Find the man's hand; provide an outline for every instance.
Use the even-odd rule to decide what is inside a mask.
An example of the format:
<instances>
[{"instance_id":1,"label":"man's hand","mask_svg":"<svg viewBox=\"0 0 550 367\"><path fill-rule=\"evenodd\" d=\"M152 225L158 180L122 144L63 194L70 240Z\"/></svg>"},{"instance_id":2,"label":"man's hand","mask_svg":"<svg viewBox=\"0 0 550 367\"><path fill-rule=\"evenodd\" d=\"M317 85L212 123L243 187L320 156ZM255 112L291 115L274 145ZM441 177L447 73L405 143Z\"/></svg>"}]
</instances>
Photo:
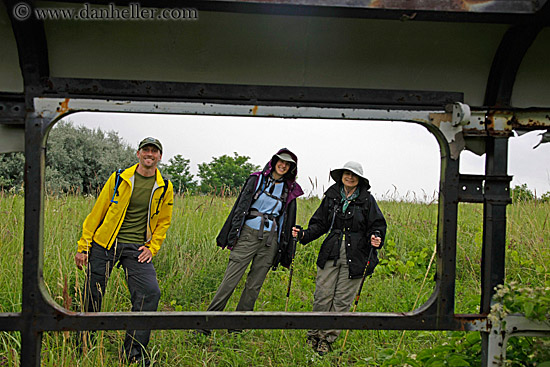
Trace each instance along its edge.
<instances>
[{"instance_id":1,"label":"man's hand","mask_svg":"<svg viewBox=\"0 0 550 367\"><path fill-rule=\"evenodd\" d=\"M378 248L381 244L381 238L376 236L374 235L375 234L371 235L371 245L374 247Z\"/></svg>"},{"instance_id":2,"label":"man's hand","mask_svg":"<svg viewBox=\"0 0 550 367\"><path fill-rule=\"evenodd\" d=\"M78 269L82 270L83 266L85 267L87 266L88 258L88 254L84 253L79 253L78 251L75 255L75 262Z\"/></svg>"},{"instance_id":3,"label":"man's hand","mask_svg":"<svg viewBox=\"0 0 550 367\"><path fill-rule=\"evenodd\" d=\"M143 263L150 263L152 259L153 256L149 248L145 246L140 246L142 247L138 248L138 251L142 251L140 255L138 257L138 262Z\"/></svg>"}]
</instances>

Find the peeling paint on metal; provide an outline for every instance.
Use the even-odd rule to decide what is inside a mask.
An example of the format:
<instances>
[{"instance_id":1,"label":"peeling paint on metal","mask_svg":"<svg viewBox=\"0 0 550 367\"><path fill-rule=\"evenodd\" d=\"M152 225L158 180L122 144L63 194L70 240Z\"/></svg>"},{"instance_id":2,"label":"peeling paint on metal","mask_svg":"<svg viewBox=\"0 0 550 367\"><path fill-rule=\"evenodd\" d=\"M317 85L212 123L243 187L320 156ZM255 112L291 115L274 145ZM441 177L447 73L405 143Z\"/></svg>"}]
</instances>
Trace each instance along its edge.
<instances>
[{"instance_id":1,"label":"peeling paint on metal","mask_svg":"<svg viewBox=\"0 0 550 367\"><path fill-rule=\"evenodd\" d=\"M65 98L64 101L59 103L59 107L55 110L60 114L63 114L69 111L69 103L70 99L69 98Z\"/></svg>"},{"instance_id":2,"label":"peeling paint on metal","mask_svg":"<svg viewBox=\"0 0 550 367\"><path fill-rule=\"evenodd\" d=\"M506 111L501 111L495 110L487 112L486 121L487 121L486 128L490 135L495 136L512 136L512 121L514 118L513 114Z\"/></svg>"},{"instance_id":3,"label":"peeling paint on metal","mask_svg":"<svg viewBox=\"0 0 550 367\"><path fill-rule=\"evenodd\" d=\"M453 122L453 115L450 113L433 113L429 115L430 120L430 124L436 126L444 135L449 145L451 152L451 158L457 160L460 154L465 147L465 141L463 132L462 125L458 124L458 125Z\"/></svg>"},{"instance_id":4,"label":"peeling paint on metal","mask_svg":"<svg viewBox=\"0 0 550 367\"><path fill-rule=\"evenodd\" d=\"M454 315L460 325L459 328L460 331L488 331L490 327L489 323L486 316L487 315L478 314L474 315Z\"/></svg>"},{"instance_id":5,"label":"peeling paint on metal","mask_svg":"<svg viewBox=\"0 0 550 367\"><path fill-rule=\"evenodd\" d=\"M210 115L241 116L249 116L255 111L254 116L265 117L269 116L287 118L308 118L337 119L343 116L347 119L360 120L403 121L428 123L430 113L444 112L436 110L409 110L342 108L333 108L290 106L267 106L251 105L234 105L213 103L133 101L129 103L125 101L89 99L78 99L72 98L70 102L70 111L134 112L168 114L187 114ZM44 118L55 118L59 116L55 109L65 100L58 98L34 98L34 109L37 114L42 114Z\"/></svg>"},{"instance_id":6,"label":"peeling paint on metal","mask_svg":"<svg viewBox=\"0 0 550 367\"><path fill-rule=\"evenodd\" d=\"M429 115L430 121L431 124L439 128L441 126L441 122L452 122L452 114L450 113L433 113Z\"/></svg>"}]
</instances>

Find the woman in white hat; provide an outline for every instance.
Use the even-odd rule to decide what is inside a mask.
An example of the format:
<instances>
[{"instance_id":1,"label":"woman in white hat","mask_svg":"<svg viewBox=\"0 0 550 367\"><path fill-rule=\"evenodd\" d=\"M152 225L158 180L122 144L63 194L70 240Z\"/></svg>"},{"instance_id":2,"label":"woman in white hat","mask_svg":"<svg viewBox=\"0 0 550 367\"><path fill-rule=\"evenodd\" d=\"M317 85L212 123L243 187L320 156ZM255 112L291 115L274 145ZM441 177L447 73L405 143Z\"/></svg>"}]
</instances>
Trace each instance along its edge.
<instances>
[{"instance_id":1,"label":"woman in white hat","mask_svg":"<svg viewBox=\"0 0 550 367\"><path fill-rule=\"evenodd\" d=\"M297 237L302 244L306 244L328 233L321 246L317 260L318 267L313 307L314 312L345 312L349 310L363 277L372 274L378 261L377 251L383 244L386 231L386 221L375 200L369 191L370 185L368 179L364 176L362 167L358 162L349 161L341 168L332 170L330 174L335 183L326 191L320 206L309 221L308 229L304 230L293 228L293 236ZM331 346L338 336L341 330L310 330L307 334L307 343L322 356L331 350Z\"/></svg>"}]
</instances>

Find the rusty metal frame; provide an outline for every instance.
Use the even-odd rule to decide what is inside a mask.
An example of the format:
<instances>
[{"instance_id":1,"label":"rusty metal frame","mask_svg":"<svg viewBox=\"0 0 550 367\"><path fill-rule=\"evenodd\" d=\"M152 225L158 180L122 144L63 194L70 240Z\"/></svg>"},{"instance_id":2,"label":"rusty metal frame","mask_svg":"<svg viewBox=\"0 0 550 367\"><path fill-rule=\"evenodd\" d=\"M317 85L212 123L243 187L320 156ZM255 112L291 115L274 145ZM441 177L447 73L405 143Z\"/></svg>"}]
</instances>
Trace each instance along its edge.
<instances>
[{"instance_id":1,"label":"rusty metal frame","mask_svg":"<svg viewBox=\"0 0 550 367\"><path fill-rule=\"evenodd\" d=\"M44 182L45 142L49 130L55 121L67 113L79 110L78 97L72 106L67 98L67 104L55 112L53 106L63 105L64 100L37 98L34 102L35 111L27 114L25 128L26 144L25 153L26 159L25 226L23 272L23 304L21 314L0 314L1 325L0 330L19 330L22 334L21 361L23 365L39 365L41 336L44 331L103 329L149 328L153 329L234 328L300 329L311 328L322 328L410 330L487 330L487 325L482 315L458 315L454 314L455 292L456 246L459 169L458 160L451 159L447 142L443 134L433 126L426 125L439 141L442 153L441 176L437 241L437 273L434 292L427 302L416 310L408 313L347 313L327 314L319 313L193 312L105 313L77 313L62 308L53 301L45 289L41 273L43 262ZM116 106L132 106L132 103L121 104L116 101L103 101ZM386 118L391 119L404 111L396 110ZM272 100L267 106L256 105L261 112L264 107L273 108ZM309 111L307 107L287 107L292 109ZM178 108L185 106L193 108L192 104L183 102ZM138 102L135 108L143 108L143 103ZM246 112L252 106L242 106ZM424 111L425 116L434 111ZM334 108L325 108L329 113ZM84 101L81 106L90 105ZM439 111L444 112L444 105ZM106 106L100 110L108 110Z\"/></svg>"},{"instance_id":2,"label":"rusty metal frame","mask_svg":"<svg viewBox=\"0 0 550 367\"><path fill-rule=\"evenodd\" d=\"M350 5L344 1L327 5L322 0L280 1L163 1L143 0L145 6L184 6L207 10L278 14L307 15L404 20L412 18L425 21L502 23L512 25L495 57L485 95L486 106L474 108L479 127L453 123L444 105L463 101L460 93L438 92L256 86L50 78L43 23L32 20L24 23L12 21L24 84L24 94L0 94L0 123L13 125L25 130L25 219L23 265L23 295L21 312L0 314L0 331L20 331L22 340L21 366L39 366L43 331L143 328L159 329L232 328L298 329L319 328L410 330L478 330L487 336L490 328L486 318L494 286L504 280L504 255L506 206L509 202L509 177L506 173L508 139L513 125L526 131L540 126L524 125L516 117L523 112L510 107L510 100L517 69L529 45L541 29L549 24L550 1L528 2L532 7L523 11L518 8L528 3L520 0L505 2L499 9L497 0L487 2L497 7L495 11L479 12L452 8L449 2L423 2L438 7L435 12L420 6L401 9L399 4L418 4L414 2L395 1L395 7L387 9L378 8L369 1L360 1ZM421 122L438 140L441 150L441 169L437 237L437 271L434 291L427 302L414 311L405 313L362 313L210 312L78 313L64 309L53 301L45 288L42 276L43 254L45 144L49 130L58 119L68 113L84 110L117 111L112 105L113 98L138 103L134 110L154 112L150 104L164 105L164 112L206 113L196 105L207 103L213 112L221 114L351 118ZM466 315L455 314L455 293L457 212L460 201L484 203L484 227L481 300L480 314ZM457 137L483 139L487 154L485 175L472 176L459 174L459 159L450 151ZM54 110L40 109L37 100L62 101ZM523 46L520 52L508 55L505 51L509 45ZM445 135L440 128L443 123L450 127L451 135ZM9 10L16 4L16 0L2 0ZM487 366L487 338L485 338L483 364ZM550 126L545 119L547 111L542 111L542 126ZM439 125L430 124L430 119L437 116ZM130 1L115 1L126 6ZM91 1L98 4L112 1ZM525 24L534 26L524 30ZM96 103L99 108L88 107Z\"/></svg>"}]
</instances>

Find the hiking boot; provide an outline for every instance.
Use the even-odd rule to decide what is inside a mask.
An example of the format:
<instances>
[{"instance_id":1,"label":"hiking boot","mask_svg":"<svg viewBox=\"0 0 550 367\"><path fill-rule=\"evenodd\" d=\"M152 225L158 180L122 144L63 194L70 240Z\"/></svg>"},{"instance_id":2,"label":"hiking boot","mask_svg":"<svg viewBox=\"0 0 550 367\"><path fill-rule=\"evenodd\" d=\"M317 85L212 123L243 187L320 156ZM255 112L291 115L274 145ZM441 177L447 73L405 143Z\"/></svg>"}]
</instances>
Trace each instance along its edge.
<instances>
[{"instance_id":1,"label":"hiking boot","mask_svg":"<svg viewBox=\"0 0 550 367\"><path fill-rule=\"evenodd\" d=\"M323 339L324 340L319 340L317 347L317 353L322 356L332 351L331 343Z\"/></svg>"},{"instance_id":2,"label":"hiking boot","mask_svg":"<svg viewBox=\"0 0 550 367\"><path fill-rule=\"evenodd\" d=\"M318 345L319 341L319 338L315 336L308 336L306 340L307 347L308 346L312 348L312 349L317 350Z\"/></svg>"}]
</instances>

